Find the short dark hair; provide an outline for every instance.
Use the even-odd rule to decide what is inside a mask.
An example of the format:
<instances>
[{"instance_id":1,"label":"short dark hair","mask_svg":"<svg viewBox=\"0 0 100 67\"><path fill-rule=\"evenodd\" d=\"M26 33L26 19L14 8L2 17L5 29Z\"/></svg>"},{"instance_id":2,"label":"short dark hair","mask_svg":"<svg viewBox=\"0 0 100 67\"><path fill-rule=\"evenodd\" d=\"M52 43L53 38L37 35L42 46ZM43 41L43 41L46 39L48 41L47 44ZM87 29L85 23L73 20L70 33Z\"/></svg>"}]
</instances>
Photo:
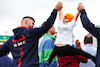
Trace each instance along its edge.
<instances>
[{"instance_id":1,"label":"short dark hair","mask_svg":"<svg viewBox=\"0 0 100 67\"><path fill-rule=\"evenodd\" d=\"M24 16L22 20L26 18L30 18L31 19L35 22L35 19L29 16L25 16L25 18Z\"/></svg>"},{"instance_id":2,"label":"short dark hair","mask_svg":"<svg viewBox=\"0 0 100 67\"><path fill-rule=\"evenodd\" d=\"M86 35L84 39L84 43L87 44L88 43L92 43L93 41L92 35Z\"/></svg>"}]
</instances>

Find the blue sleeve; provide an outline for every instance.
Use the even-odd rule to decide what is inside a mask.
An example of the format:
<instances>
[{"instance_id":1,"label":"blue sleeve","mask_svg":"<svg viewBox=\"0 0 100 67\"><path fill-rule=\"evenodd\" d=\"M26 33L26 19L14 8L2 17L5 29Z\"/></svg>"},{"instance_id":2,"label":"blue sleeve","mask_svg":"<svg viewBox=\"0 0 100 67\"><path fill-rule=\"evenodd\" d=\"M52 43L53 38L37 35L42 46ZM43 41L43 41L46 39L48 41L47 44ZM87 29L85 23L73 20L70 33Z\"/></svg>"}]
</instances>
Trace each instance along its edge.
<instances>
[{"instance_id":1,"label":"blue sleeve","mask_svg":"<svg viewBox=\"0 0 100 67\"><path fill-rule=\"evenodd\" d=\"M94 24L90 22L89 18L87 16L85 9L83 9L80 11L81 15L80 16L83 27L90 33L97 38L100 38L100 28L95 27L95 25Z\"/></svg>"},{"instance_id":2,"label":"blue sleeve","mask_svg":"<svg viewBox=\"0 0 100 67\"><path fill-rule=\"evenodd\" d=\"M45 66L44 63L39 63L39 67L44 67Z\"/></svg>"},{"instance_id":3,"label":"blue sleeve","mask_svg":"<svg viewBox=\"0 0 100 67\"><path fill-rule=\"evenodd\" d=\"M53 50L55 45L54 44L54 43L52 39L50 39L46 41L44 46L44 50L47 49L52 49Z\"/></svg>"},{"instance_id":4,"label":"blue sleeve","mask_svg":"<svg viewBox=\"0 0 100 67\"><path fill-rule=\"evenodd\" d=\"M4 43L5 44L1 46L0 49L0 57L1 57L5 55L10 52L8 45L7 47L8 41Z\"/></svg>"},{"instance_id":5,"label":"blue sleeve","mask_svg":"<svg viewBox=\"0 0 100 67\"><path fill-rule=\"evenodd\" d=\"M52 27L53 24L54 24L57 15L57 10L55 9L52 12L49 18L47 19L46 23L44 24L40 28L34 28L34 29L30 30L31 35L33 35L34 36L35 35L35 37L39 37L39 36L41 37L45 33ZM34 35L33 34L34 34Z\"/></svg>"},{"instance_id":6,"label":"blue sleeve","mask_svg":"<svg viewBox=\"0 0 100 67\"><path fill-rule=\"evenodd\" d=\"M1 57L5 55L10 52L10 51L8 46L4 44L4 46L3 44L0 48L0 57Z\"/></svg>"}]
</instances>

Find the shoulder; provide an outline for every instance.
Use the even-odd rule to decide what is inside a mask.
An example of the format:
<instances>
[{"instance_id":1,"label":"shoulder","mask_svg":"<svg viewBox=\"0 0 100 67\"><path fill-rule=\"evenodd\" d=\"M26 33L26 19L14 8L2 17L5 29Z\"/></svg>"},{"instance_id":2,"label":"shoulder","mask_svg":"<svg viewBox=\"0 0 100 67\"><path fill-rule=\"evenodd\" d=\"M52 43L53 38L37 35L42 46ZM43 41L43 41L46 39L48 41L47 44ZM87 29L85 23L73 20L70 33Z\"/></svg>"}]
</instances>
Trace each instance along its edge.
<instances>
[{"instance_id":1,"label":"shoulder","mask_svg":"<svg viewBox=\"0 0 100 67\"><path fill-rule=\"evenodd\" d=\"M49 37L45 37L46 41L50 41L48 42L53 41L53 39Z\"/></svg>"},{"instance_id":2,"label":"shoulder","mask_svg":"<svg viewBox=\"0 0 100 67\"><path fill-rule=\"evenodd\" d=\"M71 21L69 22L71 23L76 23L74 19Z\"/></svg>"},{"instance_id":3,"label":"shoulder","mask_svg":"<svg viewBox=\"0 0 100 67\"><path fill-rule=\"evenodd\" d=\"M44 42L48 42L53 41L53 39L49 37L45 37L41 40Z\"/></svg>"},{"instance_id":4,"label":"shoulder","mask_svg":"<svg viewBox=\"0 0 100 67\"><path fill-rule=\"evenodd\" d=\"M63 20L59 20L59 22L63 22Z\"/></svg>"},{"instance_id":5,"label":"shoulder","mask_svg":"<svg viewBox=\"0 0 100 67\"><path fill-rule=\"evenodd\" d=\"M62 24L63 22L63 20L59 20L59 24Z\"/></svg>"}]
</instances>

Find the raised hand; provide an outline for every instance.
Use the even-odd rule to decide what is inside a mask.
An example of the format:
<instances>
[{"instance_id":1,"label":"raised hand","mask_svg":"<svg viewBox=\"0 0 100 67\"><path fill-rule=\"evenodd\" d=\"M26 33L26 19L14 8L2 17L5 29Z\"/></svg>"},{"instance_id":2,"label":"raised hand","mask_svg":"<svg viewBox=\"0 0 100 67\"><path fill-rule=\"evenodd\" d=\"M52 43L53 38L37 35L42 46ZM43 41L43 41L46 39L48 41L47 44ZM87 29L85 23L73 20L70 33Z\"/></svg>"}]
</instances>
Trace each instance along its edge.
<instances>
[{"instance_id":1,"label":"raised hand","mask_svg":"<svg viewBox=\"0 0 100 67\"><path fill-rule=\"evenodd\" d=\"M80 10L85 9L83 4L81 3L79 3L77 9L78 11L82 11Z\"/></svg>"},{"instance_id":2,"label":"raised hand","mask_svg":"<svg viewBox=\"0 0 100 67\"><path fill-rule=\"evenodd\" d=\"M58 2L55 7L56 10L61 10L62 8L62 2Z\"/></svg>"}]
</instances>

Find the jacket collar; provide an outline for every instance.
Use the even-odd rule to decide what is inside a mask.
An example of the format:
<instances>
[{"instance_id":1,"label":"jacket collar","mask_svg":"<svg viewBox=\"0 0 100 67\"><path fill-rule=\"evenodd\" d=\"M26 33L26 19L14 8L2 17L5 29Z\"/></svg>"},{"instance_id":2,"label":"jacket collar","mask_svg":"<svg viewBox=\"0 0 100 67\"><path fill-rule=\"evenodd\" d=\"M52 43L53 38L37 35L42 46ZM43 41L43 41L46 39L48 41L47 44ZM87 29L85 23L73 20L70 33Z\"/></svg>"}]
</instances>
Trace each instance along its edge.
<instances>
[{"instance_id":1,"label":"jacket collar","mask_svg":"<svg viewBox=\"0 0 100 67\"><path fill-rule=\"evenodd\" d=\"M24 28L29 29L27 27L23 26L19 26L16 28Z\"/></svg>"}]
</instances>

